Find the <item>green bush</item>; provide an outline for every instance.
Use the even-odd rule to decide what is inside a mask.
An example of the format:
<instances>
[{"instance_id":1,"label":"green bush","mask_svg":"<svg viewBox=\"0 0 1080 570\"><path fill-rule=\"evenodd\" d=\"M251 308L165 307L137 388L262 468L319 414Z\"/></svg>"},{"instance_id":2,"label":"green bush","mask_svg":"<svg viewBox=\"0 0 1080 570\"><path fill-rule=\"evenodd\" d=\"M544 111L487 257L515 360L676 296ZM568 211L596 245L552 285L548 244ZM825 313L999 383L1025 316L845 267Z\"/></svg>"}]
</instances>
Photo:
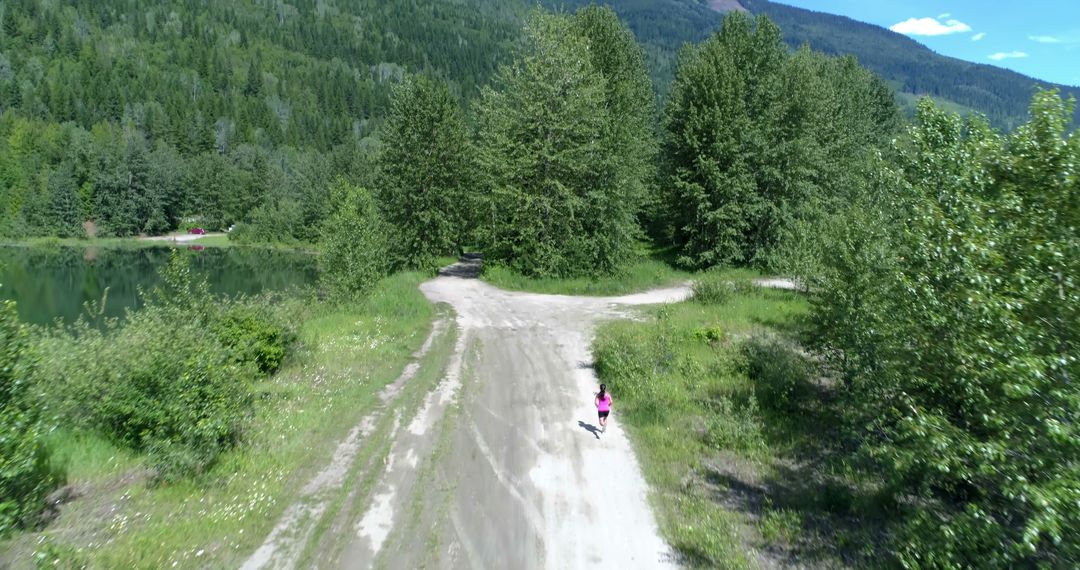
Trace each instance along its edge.
<instances>
[{"instance_id":1,"label":"green bush","mask_svg":"<svg viewBox=\"0 0 1080 570\"><path fill-rule=\"evenodd\" d=\"M392 268L389 245L390 241L390 228L380 217L375 201L367 190L339 180L331 190L336 209L323 225L321 243L322 253L319 258L322 281L338 295L348 296L370 292L379 279L387 275Z\"/></svg>"},{"instance_id":2,"label":"green bush","mask_svg":"<svg viewBox=\"0 0 1080 570\"><path fill-rule=\"evenodd\" d=\"M251 305L238 305L230 308L214 326L214 332L224 345L232 352L234 360L241 364L254 364L262 372L268 374L278 371L287 354L289 347L295 339L295 332L263 306Z\"/></svg>"},{"instance_id":3,"label":"green bush","mask_svg":"<svg viewBox=\"0 0 1080 570\"><path fill-rule=\"evenodd\" d=\"M733 282L716 278L706 274L694 282L692 288L692 299L697 302L708 305L719 305L728 302L736 293L735 285Z\"/></svg>"},{"instance_id":4,"label":"green bush","mask_svg":"<svg viewBox=\"0 0 1080 570\"><path fill-rule=\"evenodd\" d=\"M711 344L717 344L727 340L728 334L724 331L722 327L716 326L704 327L693 330L693 336L697 340Z\"/></svg>"},{"instance_id":5,"label":"green bush","mask_svg":"<svg viewBox=\"0 0 1080 570\"><path fill-rule=\"evenodd\" d=\"M0 537L18 527L32 522L44 506L45 495L61 480L61 475L51 466L44 438L47 430L40 420L41 405L28 395L35 359L31 356L26 328L19 323L13 302L8 301L0 304Z\"/></svg>"},{"instance_id":6,"label":"green bush","mask_svg":"<svg viewBox=\"0 0 1080 570\"><path fill-rule=\"evenodd\" d=\"M756 396L762 406L771 410L789 412L796 411L799 402L805 394L813 373L813 365L790 344L777 338L768 336L755 336L744 343L742 348L748 368L747 375L754 382Z\"/></svg>"},{"instance_id":7,"label":"green bush","mask_svg":"<svg viewBox=\"0 0 1080 570\"><path fill-rule=\"evenodd\" d=\"M709 405L710 410L707 421L706 442L714 448L746 452L758 451L765 448L765 443L760 415L755 399L749 398L743 405L738 405L729 397L720 397Z\"/></svg>"},{"instance_id":8,"label":"green bush","mask_svg":"<svg viewBox=\"0 0 1080 570\"><path fill-rule=\"evenodd\" d=\"M257 374L255 365L237 361L233 352L197 326L178 323L149 308L111 336L99 356L106 364L90 369L90 375L81 379L96 396L87 401L93 426L109 437L133 449L147 452L160 477L168 479L199 473L208 468L220 453L237 443L250 401L250 387Z\"/></svg>"},{"instance_id":9,"label":"green bush","mask_svg":"<svg viewBox=\"0 0 1080 570\"><path fill-rule=\"evenodd\" d=\"M172 479L199 474L210 468L222 452L238 444L251 407L252 384L259 376L279 369L295 337L285 318L265 300L231 301L210 296L204 282L193 282L184 256L175 256L163 274L163 282L142 310L129 314L124 323L111 322L101 331L83 322L68 330L53 331L39 340L41 350L53 355L44 363L38 378L70 427L95 430L127 448L146 453L159 478Z\"/></svg>"}]
</instances>

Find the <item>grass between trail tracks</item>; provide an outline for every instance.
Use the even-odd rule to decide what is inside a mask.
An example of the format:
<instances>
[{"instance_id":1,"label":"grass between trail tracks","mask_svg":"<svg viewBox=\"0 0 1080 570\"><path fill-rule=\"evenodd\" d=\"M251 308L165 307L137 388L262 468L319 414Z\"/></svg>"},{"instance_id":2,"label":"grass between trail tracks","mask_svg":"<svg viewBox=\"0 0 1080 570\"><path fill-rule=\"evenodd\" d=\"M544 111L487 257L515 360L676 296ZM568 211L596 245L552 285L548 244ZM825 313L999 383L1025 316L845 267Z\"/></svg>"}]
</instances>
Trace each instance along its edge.
<instances>
[{"instance_id":1,"label":"grass between trail tracks","mask_svg":"<svg viewBox=\"0 0 1080 570\"><path fill-rule=\"evenodd\" d=\"M831 565L849 556L863 538L840 520L850 521L852 500L841 474L831 472L813 459L828 437L834 418L825 383L816 376L816 367L794 341L809 304L797 293L754 287L749 271L726 271L701 274L695 286L695 299L681 304L649 308L646 322L611 322L600 327L594 345L595 369L615 397L614 419L626 425L648 482L661 529L685 566L711 568L752 568L769 558L796 556L801 563Z\"/></svg>"},{"instance_id":2,"label":"grass between trail tracks","mask_svg":"<svg viewBox=\"0 0 1080 570\"><path fill-rule=\"evenodd\" d=\"M395 429L405 431L423 407L424 399L444 377L459 331L447 313L448 324L443 334L436 338L413 376L378 418L372 432L365 438L362 449L357 455L350 472L320 521L316 524L311 538L303 552L297 567L323 567L326 561L336 559L340 548L348 545L349 540L341 540L341 528L352 528L370 506L375 486L386 469L394 445ZM449 309L439 307L440 311L449 313Z\"/></svg>"},{"instance_id":3,"label":"grass between trail tracks","mask_svg":"<svg viewBox=\"0 0 1080 570\"><path fill-rule=\"evenodd\" d=\"M409 273L387 277L367 299L344 305L306 302L298 308L300 347L277 374L259 382L254 416L244 436L246 444L226 453L211 471L195 479L166 484L152 484L138 457L100 438L58 431L52 437L56 460L66 464L69 487L76 494L62 507L60 516L40 532L25 532L0 545L0 566L24 567L179 568L235 567L260 544L312 474L326 464L338 442L378 401L378 391L396 378L429 332L434 310L417 288L427 274Z\"/></svg>"}]
</instances>

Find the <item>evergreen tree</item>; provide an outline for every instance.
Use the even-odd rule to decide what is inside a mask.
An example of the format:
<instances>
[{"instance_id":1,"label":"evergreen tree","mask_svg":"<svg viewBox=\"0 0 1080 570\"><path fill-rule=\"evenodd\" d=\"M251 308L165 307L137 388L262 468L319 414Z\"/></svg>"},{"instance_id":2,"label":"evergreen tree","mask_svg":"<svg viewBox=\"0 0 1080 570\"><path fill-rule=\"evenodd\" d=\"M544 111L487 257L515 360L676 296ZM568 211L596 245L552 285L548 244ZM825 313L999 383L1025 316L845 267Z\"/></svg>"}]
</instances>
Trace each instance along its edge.
<instances>
[{"instance_id":1,"label":"evergreen tree","mask_svg":"<svg viewBox=\"0 0 1080 570\"><path fill-rule=\"evenodd\" d=\"M258 63L258 58L252 60L247 72L247 77L243 91L244 95L251 97L257 97L261 95L262 91L262 71Z\"/></svg>"},{"instance_id":2,"label":"evergreen tree","mask_svg":"<svg viewBox=\"0 0 1080 570\"><path fill-rule=\"evenodd\" d=\"M69 162L63 162L57 169L50 173L48 184L49 193L48 222L47 226L53 234L62 237L75 237L83 234L81 225L82 221L79 195L74 175L74 166Z\"/></svg>"}]
</instances>

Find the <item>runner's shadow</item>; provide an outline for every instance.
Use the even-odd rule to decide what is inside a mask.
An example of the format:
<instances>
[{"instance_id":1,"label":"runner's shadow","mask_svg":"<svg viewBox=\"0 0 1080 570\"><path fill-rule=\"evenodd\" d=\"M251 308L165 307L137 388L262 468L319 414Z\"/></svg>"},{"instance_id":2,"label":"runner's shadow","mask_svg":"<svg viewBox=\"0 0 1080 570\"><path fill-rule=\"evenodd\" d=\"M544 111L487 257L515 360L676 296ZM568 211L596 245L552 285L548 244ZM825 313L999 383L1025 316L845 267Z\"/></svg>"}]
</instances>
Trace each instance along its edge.
<instances>
[{"instance_id":1,"label":"runner's shadow","mask_svg":"<svg viewBox=\"0 0 1080 570\"><path fill-rule=\"evenodd\" d=\"M600 429L592 424L581 421L578 421L579 426L588 431L594 435L596 439L600 439Z\"/></svg>"}]
</instances>

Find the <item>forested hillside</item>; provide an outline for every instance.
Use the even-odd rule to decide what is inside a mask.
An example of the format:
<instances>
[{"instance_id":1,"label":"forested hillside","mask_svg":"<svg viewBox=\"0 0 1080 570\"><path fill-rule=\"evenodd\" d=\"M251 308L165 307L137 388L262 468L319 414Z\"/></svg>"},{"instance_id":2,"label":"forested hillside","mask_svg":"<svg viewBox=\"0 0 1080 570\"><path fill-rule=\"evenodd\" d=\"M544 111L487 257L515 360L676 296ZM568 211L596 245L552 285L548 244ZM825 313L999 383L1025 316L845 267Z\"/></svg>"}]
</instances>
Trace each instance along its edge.
<instances>
[{"instance_id":1,"label":"forested hillside","mask_svg":"<svg viewBox=\"0 0 1080 570\"><path fill-rule=\"evenodd\" d=\"M807 43L814 49L832 55L854 55L860 63L886 79L899 93L908 95L901 100L914 113L913 96L931 96L986 115L994 126L1011 129L1026 120L1029 103L1035 87L1059 88L1080 98L1080 89L1056 85L994 66L977 64L939 55L912 39L880 27L831 14L820 13L765 0L744 0L721 2L694 0L607 0L600 3L610 5L630 26L646 49L659 89L665 94L673 77L675 56L682 43L698 43L717 29L724 15L709 7L728 8L737 4L755 14L765 14L783 30L785 40L793 49ZM552 5L576 6L589 4L593 0L548 1ZM1080 109L1073 116L1080 121Z\"/></svg>"},{"instance_id":2,"label":"forested hillside","mask_svg":"<svg viewBox=\"0 0 1080 570\"><path fill-rule=\"evenodd\" d=\"M236 239L254 241L313 241L328 211L330 181L339 176L371 184L374 168L371 160L392 88L407 73L426 73L446 82L451 93L466 109L518 41L527 3L520 0L404 2L302 0L221 2L118 0L93 2L13 0L0 6L0 234L8 237L114 235L164 232L188 224L221 230L237 224ZM996 126L1012 127L1023 119L1035 80L999 69L943 58L907 38L870 25L759 0L740 4L777 21L789 46L805 44L829 54L852 54L904 94L927 94L985 113ZM701 41L718 27L722 16L711 7L738 7L738 2L713 3L690 0L612 0L611 4L634 30L659 93L665 97L673 80L676 54L683 43ZM547 3L568 11L587 1L570 0Z\"/></svg>"},{"instance_id":3,"label":"forested hillside","mask_svg":"<svg viewBox=\"0 0 1080 570\"><path fill-rule=\"evenodd\" d=\"M0 6L0 198L0 234L80 235L82 221L94 220L97 231L118 235L171 230L185 215L197 215L199 224L217 228L271 213L285 217L265 226L285 228L272 239L307 239L324 214L326 179L336 174L355 176L364 168L354 163L388 105L390 87L407 72L426 72L446 79L458 95L469 99L494 71L519 31L522 10L517 2L328 2L321 0L224 2L113 0L89 3L15 0Z\"/></svg>"}]
</instances>

